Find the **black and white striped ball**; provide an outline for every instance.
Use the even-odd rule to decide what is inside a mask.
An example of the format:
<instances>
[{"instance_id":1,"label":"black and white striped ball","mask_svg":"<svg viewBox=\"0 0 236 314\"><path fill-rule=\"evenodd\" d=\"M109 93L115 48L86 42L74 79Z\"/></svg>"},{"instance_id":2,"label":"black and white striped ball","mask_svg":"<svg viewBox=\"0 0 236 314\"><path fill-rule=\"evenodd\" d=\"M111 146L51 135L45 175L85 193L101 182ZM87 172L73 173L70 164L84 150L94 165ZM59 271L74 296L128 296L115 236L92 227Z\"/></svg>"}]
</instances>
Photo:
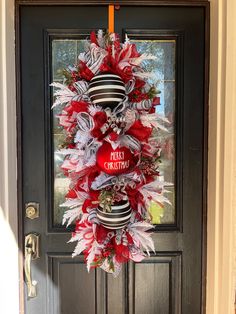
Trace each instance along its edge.
<instances>
[{"instance_id":1,"label":"black and white striped ball","mask_svg":"<svg viewBox=\"0 0 236 314\"><path fill-rule=\"evenodd\" d=\"M90 80L88 92L91 100L94 104L106 107L114 108L117 105L124 99L125 95L125 85L120 76L119 76L115 74L104 73L97 75Z\"/></svg>"},{"instance_id":2,"label":"black and white striped ball","mask_svg":"<svg viewBox=\"0 0 236 314\"><path fill-rule=\"evenodd\" d=\"M102 205L99 205L97 209L97 216L100 222L105 228L112 229L121 229L127 225L130 219L131 215L131 209L130 204L128 200L123 200L125 201L118 202L113 205L111 205L111 212L104 212L103 209Z\"/></svg>"}]
</instances>

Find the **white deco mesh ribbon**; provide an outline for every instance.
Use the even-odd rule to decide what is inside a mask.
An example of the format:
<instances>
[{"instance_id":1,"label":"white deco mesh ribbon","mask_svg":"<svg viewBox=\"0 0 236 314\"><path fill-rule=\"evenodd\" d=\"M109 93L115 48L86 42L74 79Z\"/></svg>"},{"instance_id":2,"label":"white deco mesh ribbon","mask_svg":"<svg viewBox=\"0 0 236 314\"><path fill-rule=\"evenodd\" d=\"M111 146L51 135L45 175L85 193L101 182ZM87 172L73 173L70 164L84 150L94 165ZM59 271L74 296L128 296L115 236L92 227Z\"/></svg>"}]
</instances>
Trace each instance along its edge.
<instances>
[{"instance_id":1,"label":"white deco mesh ribbon","mask_svg":"<svg viewBox=\"0 0 236 314\"><path fill-rule=\"evenodd\" d=\"M77 101L84 100L88 101L89 100L88 91L88 83L82 80L75 83L74 84L74 85L76 89L76 93L72 91L66 86L65 85L58 82L55 82L50 85L51 86L57 89L54 93L55 99L52 109L58 105L60 105L68 103L71 101Z\"/></svg>"},{"instance_id":2,"label":"white deco mesh ribbon","mask_svg":"<svg viewBox=\"0 0 236 314\"><path fill-rule=\"evenodd\" d=\"M120 176L111 176L105 173L101 173L100 175L96 177L91 186L93 190L100 190L110 186L115 186L116 191L120 190L123 190L125 194L125 192L124 187L125 189L128 185L129 186L134 189L136 187L136 183L140 183L143 179L141 175L139 175L135 172L131 172L131 173L119 175Z\"/></svg>"},{"instance_id":3,"label":"white deco mesh ribbon","mask_svg":"<svg viewBox=\"0 0 236 314\"><path fill-rule=\"evenodd\" d=\"M104 59L107 55L108 54L106 50L102 48L97 46L96 44L92 43L90 47L92 47L87 51L79 54L79 55L78 59L82 61L83 61L93 74L97 74L99 72L100 68L101 65Z\"/></svg>"}]
</instances>

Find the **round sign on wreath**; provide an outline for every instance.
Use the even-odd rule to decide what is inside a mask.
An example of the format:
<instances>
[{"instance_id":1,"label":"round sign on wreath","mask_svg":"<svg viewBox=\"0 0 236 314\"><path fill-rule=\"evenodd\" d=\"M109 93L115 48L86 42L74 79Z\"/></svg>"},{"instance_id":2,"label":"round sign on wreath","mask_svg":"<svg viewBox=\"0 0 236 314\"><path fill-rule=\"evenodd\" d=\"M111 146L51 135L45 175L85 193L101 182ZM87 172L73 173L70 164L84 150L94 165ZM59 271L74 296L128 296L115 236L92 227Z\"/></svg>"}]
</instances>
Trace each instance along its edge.
<instances>
[{"instance_id":1,"label":"round sign on wreath","mask_svg":"<svg viewBox=\"0 0 236 314\"><path fill-rule=\"evenodd\" d=\"M115 149L112 148L111 144L110 144L106 142L102 144L102 145L98 150L96 156L97 164L102 171L110 175L118 175L130 171L134 168L138 161L138 157L133 154L129 148L122 146L124 147L119 147Z\"/></svg>"}]
</instances>

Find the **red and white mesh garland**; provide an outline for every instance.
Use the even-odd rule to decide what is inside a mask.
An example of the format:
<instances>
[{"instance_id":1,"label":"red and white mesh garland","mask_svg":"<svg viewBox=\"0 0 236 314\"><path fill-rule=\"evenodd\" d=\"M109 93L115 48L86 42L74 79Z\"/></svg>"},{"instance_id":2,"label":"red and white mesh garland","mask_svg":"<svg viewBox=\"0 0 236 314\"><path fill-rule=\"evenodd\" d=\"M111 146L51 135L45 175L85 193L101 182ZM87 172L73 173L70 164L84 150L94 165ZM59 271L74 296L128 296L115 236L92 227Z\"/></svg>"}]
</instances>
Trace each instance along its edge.
<instances>
[{"instance_id":1,"label":"red and white mesh garland","mask_svg":"<svg viewBox=\"0 0 236 314\"><path fill-rule=\"evenodd\" d=\"M61 169L70 180L70 185L65 202L61 205L69 208L64 215L63 223L71 224L75 222L75 228L70 242L77 242L73 256L83 253L88 269L95 267L100 267L116 276L120 271L122 263L132 260L138 262L144 259L151 251L156 252L149 230L153 228L149 206L154 202L161 206L169 200L164 196L164 189L165 183L159 179L158 163L160 156L161 147L155 139L160 129L166 131L165 125L169 121L156 113L155 106L160 103L155 88L147 83L148 74L142 69L141 65L144 60L156 58L148 54L139 54L135 45L130 43L127 38L124 44L120 43L118 34L110 34L104 35L100 30L97 35L92 31L90 41L86 43L86 50L78 56L78 64L65 70L65 79L63 83L53 83L55 100L53 107L60 106L59 123L66 131L67 139L59 153L65 156ZM94 105L89 95L90 80L100 74L112 73L111 77L121 79L125 87L125 97L114 107ZM104 209L108 217L112 217L112 208L118 208L124 199L131 208L131 218L130 211L116 214L114 222L110 221L111 226L122 225L122 219L126 221L128 212L128 222L123 228L106 228L106 216L102 224L97 214L97 207ZM113 84L120 84L114 81L108 85L114 90ZM100 76L93 86L97 86L97 82L101 85Z\"/></svg>"}]
</instances>

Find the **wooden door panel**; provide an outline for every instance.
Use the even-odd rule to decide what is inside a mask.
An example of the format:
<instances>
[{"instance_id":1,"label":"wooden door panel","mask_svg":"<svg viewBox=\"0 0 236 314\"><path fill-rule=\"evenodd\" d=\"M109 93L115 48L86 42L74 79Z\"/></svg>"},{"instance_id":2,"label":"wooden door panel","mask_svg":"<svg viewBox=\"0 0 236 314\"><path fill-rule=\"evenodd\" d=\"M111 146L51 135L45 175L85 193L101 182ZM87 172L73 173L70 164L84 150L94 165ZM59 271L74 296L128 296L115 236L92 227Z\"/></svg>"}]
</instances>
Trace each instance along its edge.
<instances>
[{"instance_id":1,"label":"wooden door panel","mask_svg":"<svg viewBox=\"0 0 236 314\"><path fill-rule=\"evenodd\" d=\"M159 253L140 263L134 263L130 264L130 285L133 285L131 300L133 313L180 313L181 305L181 262L182 260L180 252L174 252L171 254Z\"/></svg>"},{"instance_id":2,"label":"wooden door panel","mask_svg":"<svg viewBox=\"0 0 236 314\"><path fill-rule=\"evenodd\" d=\"M22 166L23 178L22 182L23 208L25 203L36 200L40 205L40 217L34 220L24 219L24 234L35 231L41 235L40 259L32 262L33 274L38 283L38 296L34 299L28 300L25 292L26 313L43 314L93 313L124 314L128 313L141 314L190 314L197 314L201 313L202 279L202 254L204 194L203 188L204 168L204 109L205 33L205 6L190 7L166 6L123 6L115 13L115 26L121 37L127 32L131 39L151 40L155 38L176 40L175 93L175 144L176 148L175 179L175 199L174 218L172 222L158 225L153 236L157 253L139 263L130 263L124 266L118 278L114 278L100 270L93 270L88 274L82 256L72 259L71 254L75 245L66 243L70 237L68 230L54 222L54 187L53 160L54 156L51 103L52 99L49 86L52 80L52 39L85 39L91 29L107 28L107 6L21 6L21 98Z\"/></svg>"},{"instance_id":3,"label":"wooden door panel","mask_svg":"<svg viewBox=\"0 0 236 314\"><path fill-rule=\"evenodd\" d=\"M92 272L88 275L86 268L84 266L83 257L73 258L72 260L70 255L49 254L48 257L48 262L49 274L48 283L50 287L51 297L49 300L49 304L48 313L61 313L65 314L70 313L72 314L81 313L85 314L90 313L96 313L97 294L96 279L96 272Z\"/></svg>"},{"instance_id":4,"label":"wooden door panel","mask_svg":"<svg viewBox=\"0 0 236 314\"><path fill-rule=\"evenodd\" d=\"M128 265L126 265L122 270L121 275L120 273L119 277L115 278L111 275L107 274L105 274L105 288L104 292L106 293L106 305L107 313L122 314L123 314L127 313L128 309L128 282L129 278L128 269Z\"/></svg>"},{"instance_id":5,"label":"wooden door panel","mask_svg":"<svg viewBox=\"0 0 236 314\"><path fill-rule=\"evenodd\" d=\"M114 314L128 313L128 303L133 310L133 313L163 313L176 313L180 310L181 290L181 253L175 253L167 255L159 253L157 256L153 256L149 259L137 264L131 263L125 267L119 277L115 278L108 274L104 274L101 270L93 270L88 274L83 262L83 257L79 257L72 259L69 254L48 254L48 273L49 275L47 284L50 298L48 300L48 313L97 313L98 309L107 313ZM86 298L89 294L90 298Z\"/></svg>"},{"instance_id":6,"label":"wooden door panel","mask_svg":"<svg viewBox=\"0 0 236 314\"><path fill-rule=\"evenodd\" d=\"M134 289L135 297L135 313L140 314L146 311L151 314L158 313L162 313L164 314L169 313L169 284L170 278L169 267L168 263L158 263L142 263L134 266L135 286L135 291Z\"/></svg>"},{"instance_id":7,"label":"wooden door panel","mask_svg":"<svg viewBox=\"0 0 236 314\"><path fill-rule=\"evenodd\" d=\"M73 314L82 313L103 313L103 312L115 314L127 313L127 307L128 301L127 296L128 282L127 269L125 266L118 278L115 278L107 274L100 270L91 270L89 275L84 264L82 256L71 259L71 254L58 254L52 253L48 255L48 282L47 282L49 294L48 305L48 313L61 313L65 314L69 313Z\"/></svg>"}]
</instances>

